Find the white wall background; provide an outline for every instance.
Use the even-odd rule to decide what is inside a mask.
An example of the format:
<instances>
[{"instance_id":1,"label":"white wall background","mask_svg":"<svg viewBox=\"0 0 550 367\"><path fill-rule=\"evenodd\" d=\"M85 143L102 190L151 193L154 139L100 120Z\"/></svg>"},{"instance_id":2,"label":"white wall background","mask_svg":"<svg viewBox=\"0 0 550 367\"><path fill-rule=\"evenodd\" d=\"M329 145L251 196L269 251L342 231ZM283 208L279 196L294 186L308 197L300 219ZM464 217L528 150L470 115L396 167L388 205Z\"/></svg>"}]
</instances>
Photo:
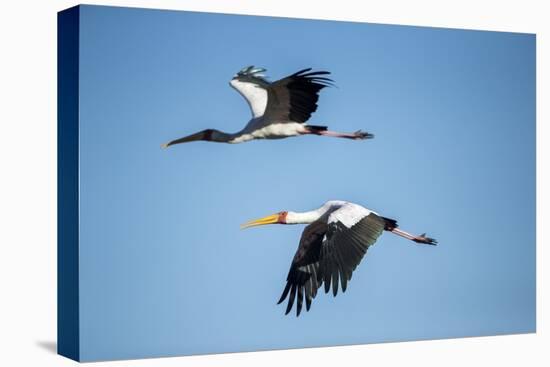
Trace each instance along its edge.
<instances>
[{"instance_id":1,"label":"white wall background","mask_svg":"<svg viewBox=\"0 0 550 367\"><path fill-rule=\"evenodd\" d=\"M66 366L74 363L55 354L56 326L56 11L78 4L73 1L39 1L3 2L0 6L0 269L0 366ZM313 363L317 365L363 365L454 366L475 365L508 366L543 366L550 360L549 346L548 297L549 251L543 247L548 244L548 229L542 225L548 222L548 168L549 42L548 14L543 1L480 1L392 0L369 2L342 0L327 2L275 0L261 1L229 0L137 1L86 1L90 4L115 5L340 20L537 33L538 182L537 311L537 334L328 348L128 361L93 364L99 366L254 366L261 365L274 366Z\"/></svg>"}]
</instances>

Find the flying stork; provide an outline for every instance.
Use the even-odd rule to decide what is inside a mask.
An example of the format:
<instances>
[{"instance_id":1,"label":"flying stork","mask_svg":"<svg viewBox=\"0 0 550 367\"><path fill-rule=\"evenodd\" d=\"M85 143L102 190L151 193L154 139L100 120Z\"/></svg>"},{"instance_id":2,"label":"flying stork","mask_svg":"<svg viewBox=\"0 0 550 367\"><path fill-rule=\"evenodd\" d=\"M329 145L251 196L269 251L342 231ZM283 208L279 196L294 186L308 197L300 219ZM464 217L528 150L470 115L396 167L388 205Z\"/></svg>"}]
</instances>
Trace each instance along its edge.
<instances>
[{"instance_id":1,"label":"flying stork","mask_svg":"<svg viewBox=\"0 0 550 367\"><path fill-rule=\"evenodd\" d=\"M329 131L326 126L306 125L312 113L316 111L320 91L324 88L332 85L332 80L325 76L331 74L326 71L314 71L310 68L304 69L284 78L274 82L269 82L262 73L267 70L250 66L244 68L235 75L230 82L231 87L238 91L246 100L252 112L252 118L242 130L236 133L227 133L213 129L207 129L191 135L171 141L161 147L201 140L214 142L233 143L241 143L256 139L276 139L304 135L315 135L337 137L358 140L372 138L373 135L360 130L353 133L344 133Z\"/></svg>"},{"instance_id":2,"label":"flying stork","mask_svg":"<svg viewBox=\"0 0 550 367\"><path fill-rule=\"evenodd\" d=\"M284 301L288 297L288 302L285 315L290 312L296 299L296 316L300 315L304 299L306 303L306 310L309 311L312 300L323 283L325 292L328 293L332 285L333 296L337 296L339 284L343 293L345 292L353 272L370 246L374 244L384 230L420 244L436 245L438 241L425 235L413 235L399 229L396 221L382 216L360 205L344 201L329 201L317 209L302 213L285 211L247 222L241 228L270 224L308 224L303 231L298 248L293 258L287 278L287 282L278 304Z\"/></svg>"}]
</instances>

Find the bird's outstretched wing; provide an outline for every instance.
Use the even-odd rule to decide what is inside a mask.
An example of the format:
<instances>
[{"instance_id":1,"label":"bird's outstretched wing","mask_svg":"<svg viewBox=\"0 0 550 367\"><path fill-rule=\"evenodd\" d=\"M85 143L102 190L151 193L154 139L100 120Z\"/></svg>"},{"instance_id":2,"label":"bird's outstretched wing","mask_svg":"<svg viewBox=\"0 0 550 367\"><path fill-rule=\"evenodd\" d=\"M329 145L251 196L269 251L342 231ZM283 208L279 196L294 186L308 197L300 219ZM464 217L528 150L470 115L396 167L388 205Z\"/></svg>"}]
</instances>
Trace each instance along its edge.
<instances>
[{"instance_id":1,"label":"bird's outstretched wing","mask_svg":"<svg viewBox=\"0 0 550 367\"><path fill-rule=\"evenodd\" d=\"M352 273L361 261L367 250L374 243L384 230L385 222L381 217L357 205L349 203L331 213L328 217L324 217L308 225L303 232L298 249L293 259L287 278L287 283L278 303L282 302L289 296L286 311L288 315L296 299L296 312L298 317L302 308L304 297L306 301L306 311L310 308L312 300L316 296L318 288L324 283L325 292L328 293L332 284L333 293L335 297L340 283L343 293L347 288L347 283L352 278Z\"/></svg>"},{"instance_id":2,"label":"bird's outstretched wing","mask_svg":"<svg viewBox=\"0 0 550 367\"><path fill-rule=\"evenodd\" d=\"M328 86L332 85L332 80L324 76L331 73L327 71L311 71L311 68L307 68L272 83L267 88L267 104L263 116L264 124L275 123L284 123L291 122L304 123L310 118L312 113L316 111L320 90Z\"/></svg>"},{"instance_id":3,"label":"bird's outstretched wing","mask_svg":"<svg viewBox=\"0 0 550 367\"><path fill-rule=\"evenodd\" d=\"M292 122L303 123L307 121L316 110L320 90L332 84L332 80L324 76L331 74L327 71L314 71L310 68L304 69L277 81L271 83L264 78L263 73L266 69L249 66L241 70L233 79L230 84L235 89L245 98L251 110L254 119L260 119L263 126L273 123L283 123Z\"/></svg>"},{"instance_id":4,"label":"bird's outstretched wing","mask_svg":"<svg viewBox=\"0 0 550 367\"><path fill-rule=\"evenodd\" d=\"M306 310L309 311L312 300L316 295L320 285L317 274L323 239L327 231L327 224L326 220L317 220L306 227L303 232L298 249L293 259L287 278L287 283L278 303L283 302L290 293L286 311L286 315L290 312L297 295L297 316L299 316L302 308L304 296L306 301Z\"/></svg>"},{"instance_id":5,"label":"bird's outstretched wing","mask_svg":"<svg viewBox=\"0 0 550 367\"><path fill-rule=\"evenodd\" d=\"M351 280L352 273L359 264L370 246L374 244L383 231L385 226L384 220L376 214L372 212L365 216L358 218L357 222L352 221L347 223L343 217L351 209L344 207L329 215L329 224L326 237L321 250L318 274L318 281L323 280L324 284L325 293L328 293L332 284L333 295L337 296L339 282L341 286L342 292L346 292L348 280Z\"/></svg>"}]
</instances>

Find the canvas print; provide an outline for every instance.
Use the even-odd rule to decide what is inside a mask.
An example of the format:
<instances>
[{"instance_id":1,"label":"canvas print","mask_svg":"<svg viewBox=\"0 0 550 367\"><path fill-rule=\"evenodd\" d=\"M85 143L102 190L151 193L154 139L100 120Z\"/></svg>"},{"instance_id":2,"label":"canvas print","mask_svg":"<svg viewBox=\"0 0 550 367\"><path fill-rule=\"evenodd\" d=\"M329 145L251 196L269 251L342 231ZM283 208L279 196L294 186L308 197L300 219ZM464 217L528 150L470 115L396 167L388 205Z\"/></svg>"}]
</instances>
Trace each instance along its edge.
<instances>
[{"instance_id":1,"label":"canvas print","mask_svg":"<svg viewBox=\"0 0 550 367\"><path fill-rule=\"evenodd\" d=\"M92 361L406 341L535 332L535 35L512 33L82 5L58 13L58 352L77 361Z\"/></svg>"}]
</instances>

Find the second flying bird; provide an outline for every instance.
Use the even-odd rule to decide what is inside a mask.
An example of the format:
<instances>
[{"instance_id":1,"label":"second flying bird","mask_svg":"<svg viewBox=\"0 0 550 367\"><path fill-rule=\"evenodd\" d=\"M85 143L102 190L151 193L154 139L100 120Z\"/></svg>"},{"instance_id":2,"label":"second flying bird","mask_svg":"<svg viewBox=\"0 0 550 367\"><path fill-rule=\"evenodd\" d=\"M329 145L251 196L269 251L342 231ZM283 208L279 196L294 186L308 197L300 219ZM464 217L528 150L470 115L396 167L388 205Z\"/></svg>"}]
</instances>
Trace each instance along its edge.
<instances>
[{"instance_id":1,"label":"second flying bird","mask_svg":"<svg viewBox=\"0 0 550 367\"><path fill-rule=\"evenodd\" d=\"M256 139L276 139L304 135L314 135L336 137L357 140L372 138L373 135L360 130L353 133L346 133L331 131L325 126L307 125L306 122L316 110L320 90L331 85L332 80L325 76L331 74L326 71L311 71L311 68L301 70L289 76L274 82L268 82L262 73L267 70L250 66L243 69L232 78L230 85L235 89L245 98L252 112L252 117L244 129L235 133L227 133L214 129L207 129L191 135L171 141L161 146L166 147L177 144L203 140L204 141L231 143L241 143Z\"/></svg>"}]
</instances>

